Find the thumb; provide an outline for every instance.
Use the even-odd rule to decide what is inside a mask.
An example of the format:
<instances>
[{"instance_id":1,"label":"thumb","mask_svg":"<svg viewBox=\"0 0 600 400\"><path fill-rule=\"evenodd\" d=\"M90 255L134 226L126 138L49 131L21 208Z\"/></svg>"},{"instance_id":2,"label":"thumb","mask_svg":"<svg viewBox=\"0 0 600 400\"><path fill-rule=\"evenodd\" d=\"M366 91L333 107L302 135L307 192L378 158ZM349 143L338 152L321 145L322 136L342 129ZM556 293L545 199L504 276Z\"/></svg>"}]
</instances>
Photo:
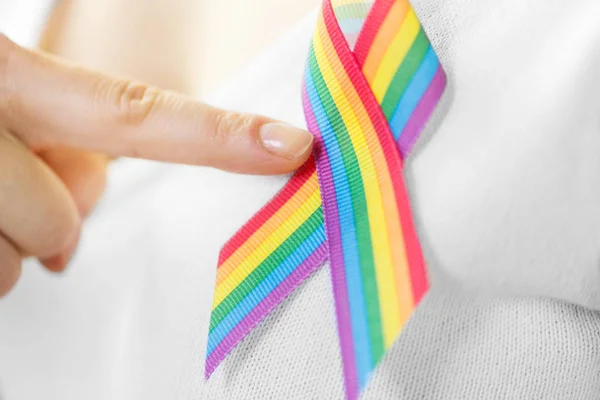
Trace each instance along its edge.
<instances>
[{"instance_id":1,"label":"thumb","mask_svg":"<svg viewBox=\"0 0 600 400\"><path fill-rule=\"evenodd\" d=\"M210 166L230 171L263 174L287 173L301 166L309 157L313 141L312 135L306 131L286 125L265 117L221 110L177 94L153 88L143 84L115 78L72 66L48 55L23 49L0 34L0 121L35 150L59 147L69 147L99 152L112 156L126 156L181 163Z\"/></svg>"}]
</instances>

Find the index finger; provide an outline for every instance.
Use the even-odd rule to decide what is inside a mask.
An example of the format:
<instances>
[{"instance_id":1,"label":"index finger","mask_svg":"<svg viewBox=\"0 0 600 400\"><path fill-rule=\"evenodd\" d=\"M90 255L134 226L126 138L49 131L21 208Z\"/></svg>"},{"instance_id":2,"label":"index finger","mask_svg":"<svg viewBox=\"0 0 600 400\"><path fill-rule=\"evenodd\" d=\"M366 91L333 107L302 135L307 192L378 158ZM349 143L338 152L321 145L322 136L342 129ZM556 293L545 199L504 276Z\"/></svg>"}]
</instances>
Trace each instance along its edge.
<instances>
[{"instance_id":1,"label":"index finger","mask_svg":"<svg viewBox=\"0 0 600 400\"><path fill-rule=\"evenodd\" d=\"M23 49L0 35L0 122L36 150L55 147L70 147L100 152L113 156L126 156L199 165L206 165L239 172L264 173L283 173L296 169L309 157L312 144L312 135L306 131L282 124L265 117L224 111L177 94L160 90L141 83L115 78L74 66L48 55Z\"/></svg>"}]
</instances>

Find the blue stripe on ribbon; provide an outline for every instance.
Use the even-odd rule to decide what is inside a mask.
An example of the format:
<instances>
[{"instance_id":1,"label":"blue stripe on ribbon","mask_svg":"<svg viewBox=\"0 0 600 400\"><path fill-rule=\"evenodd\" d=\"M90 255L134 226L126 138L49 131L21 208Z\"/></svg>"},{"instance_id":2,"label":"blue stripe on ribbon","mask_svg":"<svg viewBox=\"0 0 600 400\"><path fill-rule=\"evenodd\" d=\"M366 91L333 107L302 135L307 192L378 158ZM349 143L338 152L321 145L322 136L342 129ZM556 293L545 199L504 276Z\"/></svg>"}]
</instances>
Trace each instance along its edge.
<instances>
[{"instance_id":1,"label":"blue stripe on ribbon","mask_svg":"<svg viewBox=\"0 0 600 400\"><path fill-rule=\"evenodd\" d=\"M433 49L430 45L419 67L399 101L392 115L390 122L390 127L396 141L397 141L418 104L421 99L424 95L435 75L438 69L439 61Z\"/></svg>"},{"instance_id":2,"label":"blue stripe on ribbon","mask_svg":"<svg viewBox=\"0 0 600 400\"><path fill-rule=\"evenodd\" d=\"M344 269L346 276L350 313L358 380L361 388L366 384L368 375L373 366L368 331L368 323L365 300L363 291L360 267L360 262L352 202L348 180L340 148L332 127L319 98L309 67L307 67L305 75L306 88L313 112L317 121L326 150L332 172L338 208L338 214L344 260ZM315 57L312 67L317 67L317 62ZM316 73L321 73L318 69Z\"/></svg>"},{"instance_id":3,"label":"blue stripe on ribbon","mask_svg":"<svg viewBox=\"0 0 600 400\"><path fill-rule=\"evenodd\" d=\"M207 358L211 354L218 345L237 325L241 321L268 295L278 286L300 265L325 241L325 232L324 225L320 224L312 234L304 240L302 244L279 265L236 306L214 329L210 334L208 339L207 354Z\"/></svg>"}]
</instances>

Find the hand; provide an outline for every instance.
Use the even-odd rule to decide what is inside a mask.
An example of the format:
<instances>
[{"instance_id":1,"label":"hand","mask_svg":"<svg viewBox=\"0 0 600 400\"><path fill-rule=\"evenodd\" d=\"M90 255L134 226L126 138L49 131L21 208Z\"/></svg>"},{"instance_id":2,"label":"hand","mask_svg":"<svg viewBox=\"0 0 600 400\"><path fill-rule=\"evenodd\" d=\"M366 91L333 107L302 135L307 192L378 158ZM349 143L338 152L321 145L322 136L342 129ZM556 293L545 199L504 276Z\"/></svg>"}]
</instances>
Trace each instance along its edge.
<instances>
[{"instance_id":1,"label":"hand","mask_svg":"<svg viewBox=\"0 0 600 400\"><path fill-rule=\"evenodd\" d=\"M50 56L20 48L0 34L0 296L6 294L16 283L20 274L22 256L38 257L49 270L58 272L63 270L77 245L82 222L104 188L106 163L109 157L125 156L214 167L228 171L259 174L278 174L290 172L302 165L310 155L313 137L310 133L263 117L220 110L173 93L158 90L143 84L113 78L72 66ZM93 152L81 157L81 150Z\"/></svg>"}]
</instances>

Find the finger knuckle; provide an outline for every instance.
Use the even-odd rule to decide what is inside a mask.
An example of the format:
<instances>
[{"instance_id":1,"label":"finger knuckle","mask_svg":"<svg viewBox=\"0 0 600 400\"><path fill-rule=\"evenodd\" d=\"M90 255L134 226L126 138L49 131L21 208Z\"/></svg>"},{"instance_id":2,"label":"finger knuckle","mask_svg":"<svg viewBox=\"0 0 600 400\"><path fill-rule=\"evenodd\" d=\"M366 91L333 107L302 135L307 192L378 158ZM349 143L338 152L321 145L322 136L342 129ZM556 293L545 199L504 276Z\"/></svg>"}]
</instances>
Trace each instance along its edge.
<instances>
[{"instance_id":1,"label":"finger knuckle","mask_svg":"<svg viewBox=\"0 0 600 400\"><path fill-rule=\"evenodd\" d=\"M117 123L125 125L140 126L144 124L151 116L156 106L160 101L161 95L159 90L148 85L132 81L117 81L116 83L112 83L108 91L109 102L113 117Z\"/></svg>"},{"instance_id":2,"label":"finger knuckle","mask_svg":"<svg viewBox=\"0 0 600 400\"><path fill-rule=\"evenodd\" d=\"M254 137L261 123L260 118L252 115L247 115L234 112L228 112L227 111L217 113L216 118L215 129L213 137L217 145L225 145L238 137Z\"/></svg>"}]
</instances>

